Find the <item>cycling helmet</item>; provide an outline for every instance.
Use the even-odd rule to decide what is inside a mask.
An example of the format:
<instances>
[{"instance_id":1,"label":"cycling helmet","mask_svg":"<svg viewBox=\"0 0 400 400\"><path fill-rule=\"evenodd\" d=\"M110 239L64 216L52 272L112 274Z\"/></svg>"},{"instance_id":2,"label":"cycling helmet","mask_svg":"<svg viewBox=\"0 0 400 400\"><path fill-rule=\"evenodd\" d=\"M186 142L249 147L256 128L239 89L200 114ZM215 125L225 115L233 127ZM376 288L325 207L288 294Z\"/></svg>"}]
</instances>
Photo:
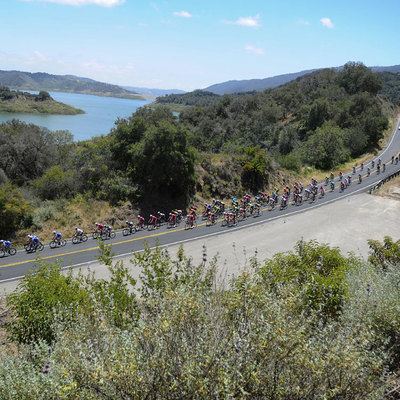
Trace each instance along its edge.
<instances>
[{"instance_id":1,"label":"cycling helmet","mask_svg":"<svg viewBox=\"0 0 400 400\"><path fill-rule=\"evenodd\" d=\"M78 227L75 227L75 230L78 230Z\"/></svg>"},{"instance_id":2,"label":"cycling helmet","mask_svg":"<svg viewBox=\"0 0 400 400\"><path fill-rule=\"evenodd\" d=\"M54 231L53 230L53 234L56 234L58 232Z\"/></svg>"},{"instance_id":3,"label":"cycling helmet","mask_svg":"<svg viewBox=\"0 0 400 400\"><path fill-rule=\"evenodd\" d=\"M130 223L128 222L130 221L126 220L126 224Z\"/></svg>"},{"instance_id":4,"label":"cycling helmet","mask_svg":"<svg viewBox=\"0 0 400 400\"><path fill-rule=\"evenodd\" d=\"M154 217L152 216L154 215L150 214L150 218Z\"/></svg>"}]
</instances>

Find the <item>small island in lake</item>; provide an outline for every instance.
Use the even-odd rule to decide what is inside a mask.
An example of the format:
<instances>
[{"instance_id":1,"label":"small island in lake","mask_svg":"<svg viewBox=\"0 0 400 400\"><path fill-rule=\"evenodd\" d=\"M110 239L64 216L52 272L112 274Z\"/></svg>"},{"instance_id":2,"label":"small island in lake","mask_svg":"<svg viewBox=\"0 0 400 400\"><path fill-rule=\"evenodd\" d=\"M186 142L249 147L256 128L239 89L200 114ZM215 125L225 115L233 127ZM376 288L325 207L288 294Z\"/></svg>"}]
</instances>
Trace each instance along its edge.
<instances>
[{"instance_id":1,"label":"small island in lake","mask_svg":"<svg viewBox=\"0 0 400 400\"><path fill-rule=\"evenodd\" d=\"M55 114L68 115L85 114L83 110L75 108L71 106L54 100L47 91L41 91L37 94L33 94L26 92L10 90L8 87L0 86L0 112L15 113Z\"/></svg>"}]
</instances>

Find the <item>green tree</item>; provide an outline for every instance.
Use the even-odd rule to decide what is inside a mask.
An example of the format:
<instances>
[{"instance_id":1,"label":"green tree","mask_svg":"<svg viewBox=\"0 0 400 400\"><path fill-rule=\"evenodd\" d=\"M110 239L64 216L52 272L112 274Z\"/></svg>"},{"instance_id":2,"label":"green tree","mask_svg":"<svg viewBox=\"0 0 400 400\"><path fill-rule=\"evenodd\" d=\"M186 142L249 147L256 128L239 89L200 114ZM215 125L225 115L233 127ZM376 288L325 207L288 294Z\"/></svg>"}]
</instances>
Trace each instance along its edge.
<instances>
[{"instance_id":1,"label":"green tree","mask_svg":"<svg viewBox=\"0 0 400 400\"><path fill-rule=\"evenodd\" d=\"M244 155L241 159L242 163L242 183L244 187L249 189L254 192L264 187L268 183L269 177L268 169L270 168L270 160L263 150L262 151L258 145L253 147L247 147L243 148Z\"/></svg>"},{"instance_id":2,"label":"green tree","mask_svg":"<svg viewBox=\"0 0 400 400\"><path fill-rule=\"evenodd\" d=\"M349 152L344 145L343 136L344 138L343 132L339 127L325 124L316 130L315 134L312 135L305 144L305 162L312 164L321 169L328 170L349 159Z\"/></svg>"},{"instance_id":3,"label":"green tree","mask_svg":"<svg viewBox=\"0 0 400 400\"><path fill-rule=\"evenodd\" d=\"M156 206L164 208L175 207L179 204L185 206L194 192L195 180L194 170L195 156L195 150L189 146L187 139L189 132L181 125L176 126L167 121L160 121L157 126L153 125L148 128L142 140L133 146L132 150L132 154L134 161L133 178L133 182L138 183L142 189L144 206Z\"/></svg>"},{"instance_id":4,"label":"green tree","mask_svg":"<svg viewBox=\"0 0 400 400\"><path fill-rule=\"evenodd\" d=\"M75 191L75 186L76 178L73 172L69 171L65 172L58 164L45 172L43 176L36 180L34 186L37 192L42 199L46 199L50 200L58 198L69 197L73 195Z\"/></svg>"},{"instance_id":5,"label":"green tree","mask_svg":"<svg viewBox=\"0 0 400 400\"><path fill-rule=\"evenodd\" d=\"M368 240L368 244L370 249L371 254L368 259L368 261L386 271L390 266L400 265L400 240L394 242L392 238L385 235L383 243L377 240Z\"/></svg>"},{"instance_id":6,"label":"green tree","mask_svg":"<svg viewBox=\"0 0 400 400\"><path fill-rule=\"evenodd\" d=\"M344 65L343 70L339 73L338 77L338 81L341 86L346 90L346 92L352 95L361 92L367 92L371 94L376 95L382 88L383 82L379 75L373 72L362 63L353 62L349 62Z\"/></svg>"},{"instance_id":7,"label":"green tree","mask_svg":"<svg viewBox=\"0 0 400 400\"><path fill-rule=\"evenodd\" d=\"M23 225L29 218L32 211L32 207L24 198L18 190L10 184L4 184L0 186L0 231L4 235L10 235Z\"/></svg>"}]
</instances>

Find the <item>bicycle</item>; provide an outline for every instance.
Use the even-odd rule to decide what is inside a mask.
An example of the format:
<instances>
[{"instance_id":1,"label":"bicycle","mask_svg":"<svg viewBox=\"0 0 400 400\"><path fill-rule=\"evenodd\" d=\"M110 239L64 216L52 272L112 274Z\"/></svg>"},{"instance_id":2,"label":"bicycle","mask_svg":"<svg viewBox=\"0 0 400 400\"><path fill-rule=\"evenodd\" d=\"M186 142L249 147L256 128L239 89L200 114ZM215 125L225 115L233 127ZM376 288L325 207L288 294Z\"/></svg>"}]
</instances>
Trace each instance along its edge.
<instances>
[{"instance_id":1,"label":"bicycle","mask_svg":"<svg viewBox=\"0 0 400 400\"><path fill-rule=\"evenodd\" d=\"M109 239L114 239L116 237L116 233L113 231L109 231L107 230L106 232L102 233L101 238L103 241Z\"/></svg>"},{"instance_id":2,"label":"bicycle","mask_svg":"<svg viewBox=\"0 0 400 400\"><path fill-rule=\"evenodd\" d=\"M64 247L66 244L67 243L65 239L59 239L61 240L55 239L54 239L50 241L49 246L52 250L53 249L57 247Z\"/></svg>"},{"instance_id":3,"label":"bicycle","mask_svg":"<svg viewBox=\"0 0 400 400\"><path fill-rule=\"evenodd\" d=\"M127 228L123 229L123 236L126 236L136 233L136 229L135 226L131 225L133 226L125 227Z\"/></svg>"},{"instance_id":4,"label":"bicycle","mask_svg":"<svg viewBox=\"0 0 400 400\"><path fill-rule=\"evenodd\" d=\"M44 249L44 245L40 242L36 243L28 243L24 245L24 248L27 253L33 253L31 252L41 251Z\"/></svg>"},{"instance_id":5,"label":"bicycle","mask_svg":"<svg viewBox=\"0 0 400 400\"><path fill-rule=\"evenodd\" d=\"M194 220L194 218L190 218L190 216L189 215L186 219L185 224L185 229L191 229L198 226L197 225L195 218Z\"/></svg>"},{"instance_id":6,"label":"bicycle","mask_svg":"<svg viewBox=\"0 0 400 400\"><path fill-rule=\"evenodd\" d=\"M3 257L7 254L11 256L15 255L17 251L15 248L11 247L7 248L1 248L0 251L0 257Z\"/></svg>"},{"instance_id":7,"label":"bicycle","mask_svg":"<svg viewBox=\"0 0 400 400\"><path fill-rule=\"evenodd\" d=\"M206 223L206 226L210 226L215 225L217 221L216 220L215 214L211 213L209 216L209 217Z\"/></svg>"},{"instance_id":8,"label":"bicycle","mask_svg":"<svg viewBox=\"0 0 400 400\"><path fill-rule=\"evenodd\" d=\"M83 234L81 235L77 235L75 234L72 238L72 244L76 244L82 242L86 242L88 239L87 235Z\"/></svg>"}]
</instances>

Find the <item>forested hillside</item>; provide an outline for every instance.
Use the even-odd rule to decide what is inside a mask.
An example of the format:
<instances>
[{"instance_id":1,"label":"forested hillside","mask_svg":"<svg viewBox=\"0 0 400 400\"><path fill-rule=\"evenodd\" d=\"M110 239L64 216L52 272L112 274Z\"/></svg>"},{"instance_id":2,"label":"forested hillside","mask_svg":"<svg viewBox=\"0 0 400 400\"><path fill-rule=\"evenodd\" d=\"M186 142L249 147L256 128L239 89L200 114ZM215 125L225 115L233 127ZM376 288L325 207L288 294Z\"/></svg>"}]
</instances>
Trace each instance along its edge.
<instances>
[{"instance_id":1,"label":"forested hillside","mask_svg":"<svg viewBox=\"0 0 400 400\"><path fill-rule=\"evenodd\" d=\"M176 116L166 107L160 106L154 109L147 107L139 109L128 118L117 120L114 127L108 135L77 143L72 141L72 135L63 131L53 132L15 120L0 125L0 213L0 230L10 235L22 228L31 229L39 228L54 217L56 208L70 215L69 224L81 223L84 214L68 209L68 199L79 199L88 203L98 200L105 201L114 206L120 206L129 200L133 207L147 213L157 209L167 212L176 207L184 208L198 196L205 198L214 197L227 197L247 191L267 190L283 169L301 174L305 166L327 171L376 148L396 110L394 105L378 94L382 87L382 79L362 64L348 63L342 71L322 70L305 76L284 86L261 93L222 97L214 105L193 107ZM61 217L60 223L67 224Z\"/></svg>"},{"instance_id":2,"label":"forested hillside","mask_svg":"<svg viewBox=\"0 0 400 400\"><path fill-rule=\"evenodd\" d=\"M286 166L312 165L322 169L330 169L352 157L358 156L377 143L388 126L388 117L393 111L393 107L383 98L378 95L382 87L381 78L363 65L349 62L342 71L322 70L302 77L279 88L241 97L224 96L219 102L208 107L187 109L180 116L180 120L192 133L191 144L201 151L220 152L235 152L242 146L258 146L271 156L276 156Z\"/></svg>"}]
</instances>

